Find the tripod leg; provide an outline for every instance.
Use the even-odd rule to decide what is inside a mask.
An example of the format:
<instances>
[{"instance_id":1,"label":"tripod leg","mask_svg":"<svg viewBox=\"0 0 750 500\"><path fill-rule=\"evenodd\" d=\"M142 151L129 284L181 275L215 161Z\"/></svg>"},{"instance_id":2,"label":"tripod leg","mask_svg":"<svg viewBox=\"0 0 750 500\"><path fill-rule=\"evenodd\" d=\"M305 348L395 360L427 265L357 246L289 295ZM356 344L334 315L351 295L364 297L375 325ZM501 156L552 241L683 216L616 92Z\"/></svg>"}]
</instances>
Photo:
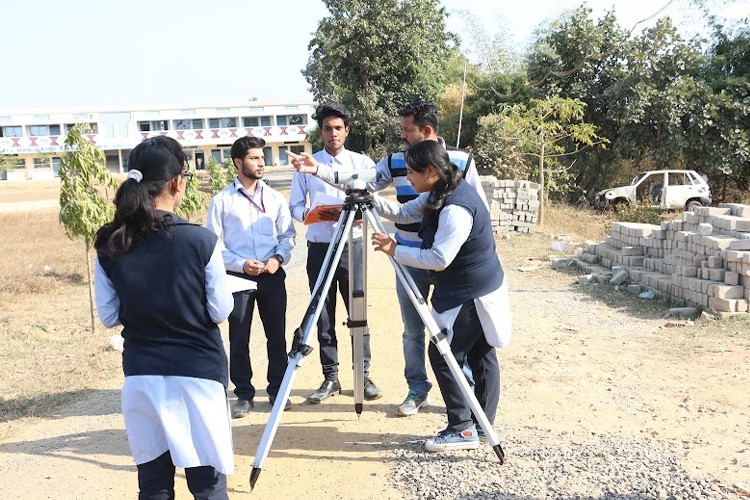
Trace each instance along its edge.
<instances>
[{"instance_id":1,"label":"tripod leg","mask_svg":"<svg viewBox=\"0 0 750 500\"><path fill-rule=\"evenodd\" d=\"M343 235L350 233L355 216L355 211L347 210L341 212L334 240L330 244L323 265L300 326L295 332L292 346L287 367L269 418L258 446L249 479L251 490L255 486L274 438L297 372L302 363L302 359L309 354L312 350L308 343L311 335L315 329L336 269L344 249Z\"/></svg>"},{"instance_id":2,"label":"tripod leg","mask_svg":"<svg viewBox=\"0 0 750 500\"><path fill-rule=\"evenodd\" d=\"M364 338L368 333L366 303L366 248L362 247L361 258L355 250L352 233L350 231L349 238L349 319L348 324L352 341L352 350L354 375L353 379L355 411L359 418L363 408L365 379L364 374ZM363 246L367 234L366 220L362 219L362 230Z\"/></svg>"},{"instance_id":3,"label":"tripod leg","mask_svg":"<svg viewBox=\"0 0 750 500\"><path fill-rule=\"evenodd\" d=\"M436 347L445 360L455 381L458 385L461 392L488 438L488 440L501 464L504 463L505 456L498 437L467 381L451 350L445 331L441 331L430 311L424 299L419 292L409 274L394 258L389 256L391 263L395 269L398 278L401 282L423 321L430 335L430 340ZM388 233L382 222L374 209L366 212L367 216L374 228L379 232Z\"/></svg>"}]
</instances>

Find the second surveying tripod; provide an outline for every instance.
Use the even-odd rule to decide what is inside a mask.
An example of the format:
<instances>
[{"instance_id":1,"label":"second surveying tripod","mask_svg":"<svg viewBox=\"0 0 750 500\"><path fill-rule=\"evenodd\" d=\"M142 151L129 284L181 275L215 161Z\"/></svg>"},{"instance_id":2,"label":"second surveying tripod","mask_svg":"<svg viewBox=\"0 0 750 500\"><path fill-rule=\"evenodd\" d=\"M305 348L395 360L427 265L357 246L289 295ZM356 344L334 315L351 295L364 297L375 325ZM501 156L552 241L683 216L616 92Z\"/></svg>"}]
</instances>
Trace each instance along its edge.
<instances>
[{"instance_id":1,"label":"second surveying tripod","mask_svg":"<svg viewBox=\"0 0 750 500\"><path fill-rule=\"evenodd\" d=\"M258 448L249 478L251 489L255 486L274 438L297 371L303 360L313 349L309 344L310 338L316 327L337 267L344 249L344 236L349 247L349 317L348 324L353 344L354 374L354 395L355 411L359 417L363 409L364 391L364 335L368 333L366 310L366 261L367 249L363 248L361 261L354 263L353 238L353 225L356 220L361 220L363 245L367 243L367 221L380 232L388 233L372 204L372 196L364 189L349 189L322 266L301 324L295 331L286 371ZM452 352L445 331L440 329L410 275L393 257L389 257L399 279L429 332L431 340L447 363L453 376L493 449L501 464L504 462L504 454L497 435L476 398Z\"/></svg>"}]
</instances>

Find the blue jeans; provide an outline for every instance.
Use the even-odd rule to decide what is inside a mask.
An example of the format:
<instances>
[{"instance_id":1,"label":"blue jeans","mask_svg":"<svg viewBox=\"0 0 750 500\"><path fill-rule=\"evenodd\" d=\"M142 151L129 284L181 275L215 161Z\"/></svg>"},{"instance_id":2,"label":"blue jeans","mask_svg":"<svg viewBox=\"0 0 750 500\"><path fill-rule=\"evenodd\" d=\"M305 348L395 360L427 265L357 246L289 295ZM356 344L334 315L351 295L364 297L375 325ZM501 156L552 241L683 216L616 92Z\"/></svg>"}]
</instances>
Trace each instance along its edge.
<instances>
[{"instance_id":1,"label":"blue jeans","mask_svg":"<svg viewBox=\"0 0 750 500\"><path fill-rule=\"evenodd\" d=\"M404 374L409 389L426 395L432 387L432 383L428 380L426 365L425 328L424 324L401 282L397 277L396 282L396 289L404 326L403 339L403 349L405 365ZM410 275L422 297L427 301L432 283L430 271L406 266L402 266ZM463 365L463 371L470 385L474 385L471 369L468 363L458 360L459 365Z\"/></svg>"},{"instance_id":2,"label":"blue jeans","mask_svg":"<svg viewBox=\"0 0 750 500\"><path fill-rule=\"evenodd\" d=\"M406 290L397 277L396 282L397 294L404 326L403 339L403 349L405 365L404 374L409 389L426 395L433 385L427 378L426 360L425 333L424 324L418 312L412 303ZM426 270L403 266L413 279L420 293L425 300L429 297L430 285L429 272Z\"/></svg>"}]
</instances>

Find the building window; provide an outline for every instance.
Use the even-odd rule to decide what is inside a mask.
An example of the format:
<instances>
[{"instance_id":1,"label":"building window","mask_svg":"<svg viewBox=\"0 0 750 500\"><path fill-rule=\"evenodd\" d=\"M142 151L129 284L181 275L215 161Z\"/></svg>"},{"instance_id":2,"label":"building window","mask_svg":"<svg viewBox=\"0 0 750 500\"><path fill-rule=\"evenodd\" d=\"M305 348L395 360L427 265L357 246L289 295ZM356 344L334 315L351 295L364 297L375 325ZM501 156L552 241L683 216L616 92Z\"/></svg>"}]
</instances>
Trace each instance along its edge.
<instances>
[{"instance_id":1,"label":"building window","mask_svg":"<svg viewBox=\"0 0 750 500\"><path fill-rule=\"evenodd\" d=\"M24 158L16 158L18 157L10 159L12 165L10 165L12 169L25 169L26 167L26 163Z\"/></svg>"},{"instance_id":2,"label":"building window","mask_svg":"<svg viewBox=\"0 0 750 500\"><path fill-rule=\"evenodd\" d=\"M33 161L33 167L36 169L45 168L49 168L50 166L50 158L40 157L42 158L34 158Z\"/></svg>"},{"instance_id":3,"label":"building window","mask_svg":"<svg viewBox=\"0 0 750 500\"><path fill-rule=\"evenodd\" d=\"M281 146L277 149L279 149L279 165L284 166L288 165L289 164L287 151L287 147L285 146Z\"/></svg>"},{"instance_id":4,"label":"building window","mask_svg":"<svg viewBox=\"0 0 750 500\"><path fill-rule=\"evenodd\" d=\"M60 125L29 125L29 136L56 136L60 135Z\"/></svg>"},{"instance_id":5,"label":"building window","mask_svg":"<svg viewBox=\"0 0 750 500\"><path fill-rule=\"evenodd\" d=\"M243 117L243 126L248 127L271 126L271 116L253 116L249 117Z\"/></svg>"},{"instance_id":6,"label":"building window","mask_svg":"<svg viewBox=\"0 0 750 500\"><path fill-rule=\"evenodd\" d=\"M146 121L142 121L138 122L138 127L140 132L148 132L152 129L151 128L150 122Z\"/></svg>"},{"instance_id":7,"label":"building window","mask_svg":"<svg viewBox=\"0 0 750 500\"><path fill-rule=\"evenodd\" d=\"M215 129L218 128L233 128L237 127L237 119L233 117L225 117L221 118L213 118L209 119L209 128Z\"/></svg>"},{"instance_id":8,"label":"building window","mask_svg":"<svg viewBox=\"0 0 750 500\"><path fill-rule=\"evenodd\" d=\"M22 137L23 135L21 126L4 126L1 130L0 136L5 137Z\"/></svg>"},{"instance_id":9,"label":"building window","mask_svg":"<svg viewBox=\"0 0 750 500\"><path fill-rule=\"evenodd\" d=\"M156 131L165 131L169 130L169 124L168 120L156 120L151 122L151 130Z\"/></svg>"},{"instance_id":10,"label":"building window","mask_svg":"<svg viewBox=\"0 0 750 500\"><path fill-rule=\"evenodd\" d=\"M307 118L306 116L298 114L292 115L281 115L277 116L277 125L281 126L294 125L299 125L306 124Z\"/></svg>"},{"instance_id":11,"label":"building window","mask_svg":"<svg viewBox=\"0 0 750 500\"><path fill-rule=\"evenodd\" d=\"M267 146L263 148L264 158L264 165L269 166L273 165L273 161L272 148L268 146Z\"/></svg>"},{"instance_id":12,"label":"building window","mask_svg":"<svg viewBox=\"0 0 750 500\"><path fill-rule=\"evenodd\" d=\"M203 119L193 119L192 122L192 128L195 129L202 129L205 127Z\"/></svg>"},{"instance_id":13,"label":"building window","mask_svg":"<svg viewBox=\"0 0 750 500\"><path fill-rule=\"evenodd\" d=\"M303 145L293 145L289 148L292 153L298 155L305 152L305 146Z\"/></svg>"},{"instance_id":14,"label":"building window","mask_svg":"<svg viewBox=\"0 0 750 500\"><path fill-rule=\"evenodd\" d=\"M175 130L186 130L191 129L192 125L192 120L188 119L177 119L179 120L174 120L174 126Z\"/></svg>"}]
</instances>

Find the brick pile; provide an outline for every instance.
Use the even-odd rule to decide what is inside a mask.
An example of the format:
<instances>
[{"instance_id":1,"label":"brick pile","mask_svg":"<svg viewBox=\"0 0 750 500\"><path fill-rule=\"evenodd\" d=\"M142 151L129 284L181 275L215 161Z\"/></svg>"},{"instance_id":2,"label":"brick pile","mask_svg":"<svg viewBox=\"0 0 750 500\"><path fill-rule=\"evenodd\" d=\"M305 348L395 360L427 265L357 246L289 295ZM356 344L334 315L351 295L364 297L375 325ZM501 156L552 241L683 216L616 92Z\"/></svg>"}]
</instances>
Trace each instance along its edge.
<instances>
[{"instance_id":1,"label":"brick pile","mask_svg":"<svg viewBox=\"0 0 750 500\"><path fill-rule=\"evenodd\" d=\"M696 305L720 313L747 313L750 301L750 206L737 204L719 204L719 207L695 207L692 212L684 212L680 220L666 221L659 226L654 225L620 222L613 223L610 234L604 242L585 244L582 257L588 262L597 261L613 270L626 269L631 283L639 284L655 292L657 296L682 305Z\"/></svg>"},{"instance_id":2,"label":"brick pile","mask_svg":"<svg viewBox=\"0 0 750 500\"><path fill-rule=\"evenodd\" d=\"M494 233L498 235L506 235L512 232L529 233L537 221L539 205L539 184L529 181L499 180L493 176L480 176L481 181L489 207Z\"/></svg>"}]
</instances>

